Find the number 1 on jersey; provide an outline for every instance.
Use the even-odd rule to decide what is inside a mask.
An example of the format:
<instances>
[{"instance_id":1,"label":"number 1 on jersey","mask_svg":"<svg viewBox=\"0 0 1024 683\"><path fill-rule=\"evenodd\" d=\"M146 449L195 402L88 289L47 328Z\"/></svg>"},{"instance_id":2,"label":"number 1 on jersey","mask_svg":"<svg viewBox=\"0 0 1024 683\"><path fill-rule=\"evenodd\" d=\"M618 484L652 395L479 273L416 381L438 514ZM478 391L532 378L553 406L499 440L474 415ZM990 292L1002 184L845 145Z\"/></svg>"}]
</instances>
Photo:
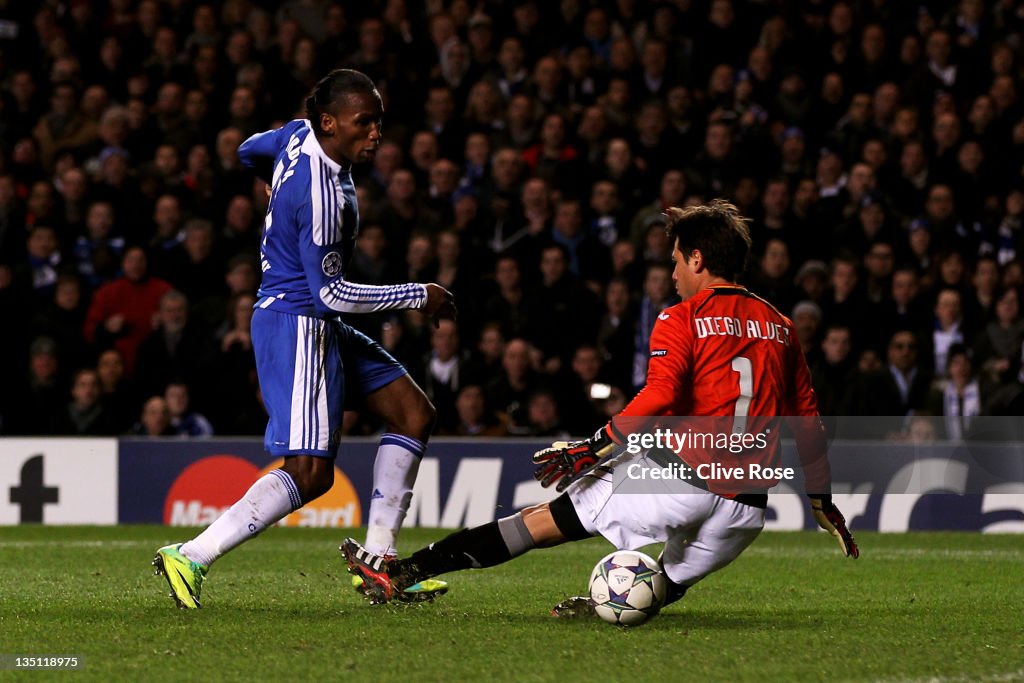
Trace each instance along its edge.
<instances>
[{"instance_id":1,"label":"number 1 on jersey","mask_svg":"<svg viewBox=\"0 0 1024 683\"><path fill-rule=\"evenodd\" d=\"M739 374L739 395L736 401L734 412L733 434L745 434L748 413L753 394L753 378L752 365L750 359L742 356L738 356L732 359L731 366L732 370Z\"/></svg>"}]
</instances>

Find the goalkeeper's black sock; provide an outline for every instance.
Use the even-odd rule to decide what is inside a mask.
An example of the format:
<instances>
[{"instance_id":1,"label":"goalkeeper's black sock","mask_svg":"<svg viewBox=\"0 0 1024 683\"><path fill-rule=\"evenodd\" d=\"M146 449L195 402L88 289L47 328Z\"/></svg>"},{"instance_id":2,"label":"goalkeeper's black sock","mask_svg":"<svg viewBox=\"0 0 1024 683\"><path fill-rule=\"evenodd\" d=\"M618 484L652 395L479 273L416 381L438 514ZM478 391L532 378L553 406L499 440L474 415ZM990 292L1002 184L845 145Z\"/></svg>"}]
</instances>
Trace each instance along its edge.
<instances>
[{"instance_id":1,"label":"goalkeeper's black sock","mask_svg":"<svg viewBox=\"0 0 1024 683\"><path fill-rule=\"evenodd\" d=\"M512 516L474 528L460 530L416 552L408 558L395 563L392 575L405 577L412 583L440 574L467 569L491 567L508 561L536 547L519 513Z\"/></svg>"},{"instance_id":2,"label":"goalkeeper's black sock","mask_svg":"<svg viewBox=\"0 0 1024 683\"><path fill-rule=\"evenodd\" d=\"M666 596L662 606L666 606L679 600L685 595L689 587L685 585L675 583L665 575L667 587Z\"/></svg>"}]
</instances>

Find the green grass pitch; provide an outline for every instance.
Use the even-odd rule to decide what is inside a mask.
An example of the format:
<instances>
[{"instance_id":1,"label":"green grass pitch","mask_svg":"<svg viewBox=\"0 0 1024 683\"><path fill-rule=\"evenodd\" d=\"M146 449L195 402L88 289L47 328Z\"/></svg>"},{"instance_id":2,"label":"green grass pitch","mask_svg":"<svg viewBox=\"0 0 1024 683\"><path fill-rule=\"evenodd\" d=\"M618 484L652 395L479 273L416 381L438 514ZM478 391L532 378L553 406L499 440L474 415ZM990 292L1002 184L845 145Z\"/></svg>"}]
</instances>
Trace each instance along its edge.
<instances>
[{"instance_id":1,"label":"green grass pitch","mask_svg":"<svg viewBox=\"0 0 1024 683\"><path fill-rule=\"evenodd\" d=\"M749 681L1024 681L1024 544L1019 536L937 533L894 535L861 534L862 558L856 561L842 559L832 540L820 533L765 533L732 565L693 588L683 600L640 628L622 630L600 622L558 621L547 613L563 597L583 591L593 563L612 548L600 539L532 553L500 568L449 575L452 591L433 605L370 607L353 592L336 548L345 533L331 530L274 529L221 560L212 571L203 593L205 609L192 612L175 610L164 579L153 575L149 563L157 546L190 537L190 530L158 527L83 528L61 527L0 527L0 654L84 654L84 672L33 672L39 679L167 681L276 680L473 681L547 681L698 680ZM444 534L442 530L404 530L402 546L409 550ZM28 674L6 671L0 679L27 679Z\"/></svg>"}]
</instances>

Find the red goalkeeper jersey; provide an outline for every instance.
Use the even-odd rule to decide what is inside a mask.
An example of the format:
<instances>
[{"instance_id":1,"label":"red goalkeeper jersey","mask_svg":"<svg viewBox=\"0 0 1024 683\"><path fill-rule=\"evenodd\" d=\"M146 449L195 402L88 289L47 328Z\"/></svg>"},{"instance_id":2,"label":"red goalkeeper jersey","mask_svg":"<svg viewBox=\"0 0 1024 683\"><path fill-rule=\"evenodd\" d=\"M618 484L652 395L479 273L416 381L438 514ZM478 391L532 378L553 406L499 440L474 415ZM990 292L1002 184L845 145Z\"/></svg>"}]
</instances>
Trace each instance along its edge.
<instances>
[{"instance_id":1,"label":"red goalkeeper jersey","mask_svg":"<svg viewBox=\"0 0 1024 683\"><path fill-rule=\"evenodd\" d=\"M825 441L809 371L791 321L768 303L739 285L718 285L704 289L686 301L669 308L659 315L651 334L649 364L646 385L613 421L617 432L634 431L643 416L671 416L721 419L697 419L690 421L694 429L753 433L768 431L766 448L748 448L742 454L714 448L684 448L678 454L692 467L711 461L761 461L770 466L777 453L779 430L775 416L800 416L806 419L788 420L796 437L809 491L821 492L829 478Z\"/></svg>"}]
</instances>

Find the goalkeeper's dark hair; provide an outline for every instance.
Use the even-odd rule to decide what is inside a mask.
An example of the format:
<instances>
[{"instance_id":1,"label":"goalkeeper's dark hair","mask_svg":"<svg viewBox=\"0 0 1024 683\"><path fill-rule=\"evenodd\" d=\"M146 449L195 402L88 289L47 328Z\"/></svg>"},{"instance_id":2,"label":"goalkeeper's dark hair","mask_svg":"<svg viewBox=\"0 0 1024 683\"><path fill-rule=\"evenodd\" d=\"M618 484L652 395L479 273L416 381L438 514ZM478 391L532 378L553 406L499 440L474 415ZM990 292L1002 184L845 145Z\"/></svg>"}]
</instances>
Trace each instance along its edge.
<instances>
[{"instance_id":1,"label":"goalkeeper's dark hair","mask_svg":"<svg viewBox=\"0 0 1024 683\"><path fill-rule=\"evenodd\" d=\"M307 117L311 123L314 131L318 136L323 133L320 124L320 118L322 113L332 113L341 99L350 94L370 94L380 99L380 94L372 80L364 73L350 69L335 69L318 82L307 97L305 103Z\"/></svg>"},{"instance_id":2,"label":"goalkeeper's dark hair","mask_svg":"<svg viewBox=\"0 0 1024 683\"><path fill-rule=\"evenodd\" d=\"M715 199L705 204L684 208L673 207L666 210L666 232L673 238L682 254L688 260L696 249L700 251L706 268L714 275L736 281L744 271L752 243L747 219L742 216L736 206L724 199Z\"/></svg>"}]
</instances>

